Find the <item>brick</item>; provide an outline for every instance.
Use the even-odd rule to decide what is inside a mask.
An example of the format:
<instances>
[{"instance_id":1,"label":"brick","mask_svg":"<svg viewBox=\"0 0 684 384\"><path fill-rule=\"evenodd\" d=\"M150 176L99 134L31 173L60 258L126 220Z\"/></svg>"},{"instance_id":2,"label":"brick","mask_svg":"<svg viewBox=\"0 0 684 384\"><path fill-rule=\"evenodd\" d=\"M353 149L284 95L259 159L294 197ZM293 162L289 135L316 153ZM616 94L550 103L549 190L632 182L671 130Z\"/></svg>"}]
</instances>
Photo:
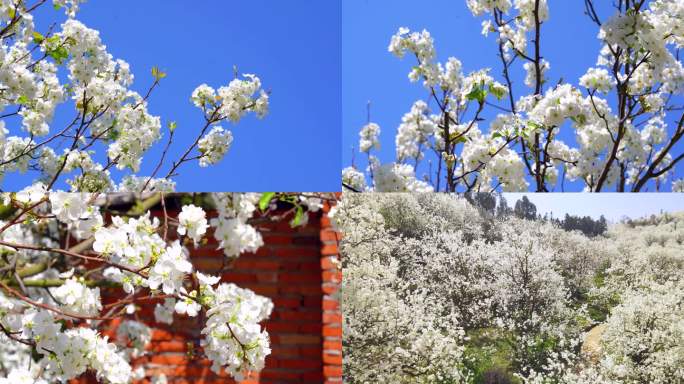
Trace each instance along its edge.
<instances>
[{"instance_id":1,"label":"brick","mask_svg":"<svg viewBox=\"0 0 684 384\"><path fill-rule=\"evenodd\" d=\"M339 301L326 298L324 298L322 302L322 309L325 310L338 310L340 306L339 305Z\"/></svg>"},{"instance_id":2,"label":"brick","mask_svg":"<svg viewBox=\"0 0 684 384\"><path fill-rule=\"evenodd\" d=\"M325 367L324 365L324 369L323 373L325 377L341 377L342 375L342 368L343 367L339 366L326 365Z\"/></svg>"},{"instance_id":3,"label":"brick","mask_svg":"<svg viewBox=\"0 0 684 384\"><path fill-rule=\"evenodd\" d=\"M299 348L301 355L315 360L322 361L321 350L319 346L300 346Z\"/></svg>"},{"instance_id":4,"label":"brick","mask_svg":"<svg viewBox=\"0 0 684 384\"><path fill-rule=\"evenodd\" d=\"M336 255L339 253L338 248L336 244L326 244L321 247L320 254L325 256Z\"/></svg>"},{"instance_id":5,"label":"brick","mask_svg":"<svg viewBox=\"0 0 684 384\"><path fill-rule=\"evenodd\" d=\"M326 364L338 365L342 365L343 361L342 356L340 355L336 355L324 353L323 356L323 362Z\"/></svg>"},{"instance_id":6,"label":"brick","mask_svg":"<svg viewBox=\"0 0 684 384\"><path fill-rule=\"evenodd\" d=\"M298 322L314 322L318 323L321 319L321 311L282 311L278 313L278 318L291 321Z\"/></svg>"},{"instance_id":7,"label":"brick","mask_svg":"<svg viewBox=\"0 0 684 384\"><path fill-rule=\"evenodd\" d=\"M305 383L319 383L323 381L324 379L322 372L317 370L312 372L307 372L302 375L303 381Z\"/></svg>"},{"instance_id":8,"label":"brick","mask_svg":"<svg viewBox=\"0 0 684 384\"><path fill-rule=\"evenodd\" d=\"M312 236L310 237L297 237L292 239L292 243L298 245L308 245L317 247L320 245L320 241L319 237Z\"/></svg>"},{"instance_id":9,"label":"brick","mask_svg":"<svg viewBox=\"0 0 684 384\"><path fill-rule=\"evenodd\" d=\"M271 359L284 358L295 358L301 356L300 349L297 345L287 346L288 347L277 345L272 347L272 354L268 358L269 364L271 363ZM277 364L273 364L273 366L277 366Z\"/></svg>"},{"instance_id":10,"label":"brick","mask_svg":"<svg viewBox=\"0 0 684 384\"><path fill-rule=\"evenodd\" d=\"M266 232L267 233L262 233L262 237L264 241L265 244L272 244L285 245L293 243L293 239L291 236L285 235L270 234Z\"/></svg>"},{"instance_id":11,"label":"brick","mask_svg":"<svg viewBox=\"0 0 684 384\"><path fill-rule=\"evenodd\" d=\"M278 280L284 283L295 283L304 284L321 285L320 274L321 273L280 273L278 276Z\"/></svg>"},{"instance_id":12,"label":"brick","mask_svg":"<svg viewBox=\"0 0 684 384\"><path fill-rule=\"evenodd\" d=\"M235 261L234 268L238 269L255 270L278 270L281 264L279 261L263 260L254 260L254 258L240 257Z\"/></svg>"},{"instance_id":13,"label":"brick","mask_svg":"<svg viewBox=\"0 0 684 384\"><path fill-rule=\"evenodd\" d=\"M317 344L321 343L321 337L316 335L302 335L294 334L292 335L280 335L279 337L281 344L288 345L296 344L300 345L309 344Z\"/></svg>"},{"instance_id":14,"label":"brick","mask_svg":"<svg viewBox=\"0 0 684 384\"><path fill-rule=\"evenodd\" d=\"M275 322L270 322L264 326L269 332L280 333L292 333L297 332L299 326L293 322L286 322L279 321Z\"/></svg>"},{"instance_id":15,"label":"brick","mask_svg":"<svg viewBox=\"0 0 684 384\"><path fill-rule=\"evenodd\" d=\"M219 271L223 266L224 262L221 256L215 257L196 257L192 258L192 262L195 268L201 271Z\"/></svg>"},{"instance_id":16,"label":"brick","mask_svg":"<svg viewBox=\"0 0 684 384\"><path fill-rule=\"evenodd\" d=\"M342 342L340 341L335 341L325 340L323 343L323 347L324 351L332 350L337 351L341 351L342 349Z\"/></svg>"},{"instance_id":17,"label":"brick","mask_svg":"<svg viewBox=\"0 0 684 384\"><path fill-rule=\"evenodd\" d=\"M303 305L302 304L302 299L298 298L273 298L274 308L298 308Z\"/></svg>"},{"instance_id":18,"label":"brick","mask_svg":"<svg viewBox=\"0 0 684 384\"><path fill-rule=\"evenodd\" d=\"M279 285L278 288L279 292L285 294L298 294L304 296L309 296L322 297L323 293L321 286L315 285L298 286L296 285Z\"/></svg>"},{"instance_id":19,"label":"brick","mask_svg":"<svg viewBox=\"0 0 684 384\"><path fill-rule=\"evenodd\" d=\"M310 359L299 359L295 360L283 360L279 361L278 366L282 368L307 369L314 368L318 368L322 365L320 360L318 361Z\"/></svg>"},{"instance_id":20,"label":"brick","mask_svg":"<svg viewBox=\"0 0 684 384\"><path fill-rule=\"evenodd\" d=\"M317 260L313 261L303 261L298 263L297 266L297 270L303 271L320 273L321 269L320 262Z\"/></svg>"},{"instance_id":21,"label":"brick","mask_svg":"<svg viewBox=\"0 0 684 384\"><path fill-rule=\"evenodd\" d=\"M182 352L186 351L187 347L187 343L180 341L169 341L167 342L158 342L150 343L150 347L149 350L156 352Z\"/></svg>"},{"instance_id":22,"label":"brick","mask_svg":"<svg viewBox=\"0 0 684 384\"><path fill-rule=\"evenodd\" d=\"M298 329L300 333L311 334L316 334L320 335L322 330L323 325L318 322L314 322L316 323L304 324L299 325Z\"/></svg>"},{"instance_id":23,"label":"brick","mask_svg":"<svg viewBox=\"0 0 684 384\"><path fill-rule=\"evenodd\" d=\"M341 240L341 234L338 232L333 230L327 229L320 231L320 240L326 242L330 241L331 242L337 242Z\"/></svg>"},{"instance_id":24,"label":"brick","mask_svg":"<svg viewBox=\"0 0 684 384\"><path fill-rule=\"evenodd\" d=\"M188 365L191 361L186 355L182 354L156 354L152 355L150 361L153 363L167 365Z\"/></svg>"},{"instance_id":25,"label":"brick","mask_svg":"<svg viewBox=\"0 0 684 384\"><path fill-rule=\"evenodd\" d=\"M315 257L319 255L319 248L315 247L309 248L283 248L275 250L274 255L280 257L287 257L285 258L293 257L304 258Z\"/></svg>"},{"instance_id":26,"label":"brick","mask_svg":"<svg viewBox=\"0 0 684 384\"><path fill-rule=\"evenodd\" d=\"M230 271L232 272L227 272L222 274L223 281L228 281L232 282L236 284L245 283L252 283L258 281L257 276L254 274L235 271Z\"/></svg>"},{"instance_id":27,"label":"brick","mask_svg":"<svg viewBox=\"0 0 684 384\"><path fill-rule=\"evenodd\" d=\"M323 336L337 336L341 337L342 335L342 328L338 327L326 326L323 327L323 333L322 331Z\"/></svg>"},{"instance_id":28,"label":"brick","mask_svg":"<svg viewBox=\"0 0 684 384\"><path fill-rule=\"evenodd\" d=\"M322 258L320 263L321 265L321 269L326 270L337 270L339 265L337 256L328 256Z\"/></svg>"},{"instance_id":29,"label":"brick","mask_svg":"<svg viewBox=\"0 0 684 384\"><path fill-rule=\"evenodd\" d=\"M271 283L275 283L279 281L278 280L279 276L277 272L258 272L260 273L256 273L256 280L259 282Z\"/></svg>"},{"instance_id":30,"label":"brick","mask_svg":"<svg viewBox=\"0 0 684 384\"><path fill-rule=\"evenodd\" d=\"M342 272L338 270L334 271L323 271L322 274L322 278L323 282L341 283L342 279Z\"/></svg>"},{"instance_id":31,"label":"brick","mask_svg":"<svg viewBox=\"0 0 684 384\"><path fill-rule=\"evenodd\" d=\"M324 283L321 288L322 292L328 295L331 295L336 293L339 289L339 285L334 283Z\"/></svg>"},{"instance_id":32,"label":"brick","mask_svg":"<svg viewBox=\"0 0 684 384\"><path fill-rule=\"evenodd\" d=\"M319 308L323 307L321 305L322 301L320 297L318 296L307 296L303 298L303 304L302 306L306 308Z\"/></svg>"},{"instance_id":33,"label":"brick","mask_svg":"<svg viewBox=\"0 0 684 384\"><path fill-rule=\"evenodd\" d=\"M324 313L322 318L324 324L331 324L329 323L337 324L341 324L342 322L342 315L339 313Z\"/></svg>"}]
</instances>

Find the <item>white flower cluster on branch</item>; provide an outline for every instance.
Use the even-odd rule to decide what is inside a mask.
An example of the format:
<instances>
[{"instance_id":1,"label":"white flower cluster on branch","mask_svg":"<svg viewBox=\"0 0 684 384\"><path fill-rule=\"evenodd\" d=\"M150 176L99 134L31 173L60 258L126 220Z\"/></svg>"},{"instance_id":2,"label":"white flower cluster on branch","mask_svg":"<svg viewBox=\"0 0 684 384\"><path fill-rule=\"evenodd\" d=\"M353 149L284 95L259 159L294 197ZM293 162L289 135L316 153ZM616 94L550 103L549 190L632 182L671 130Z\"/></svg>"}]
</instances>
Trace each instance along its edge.
<instances>
[{"instance_id":1,"label":"white flower cluster on branch","mask_svg":"<svg viewBox=\"0 0 684 384\"><path fill-rule=\"evenodd\" d=\"M203 84L193 92L191 101L203 110L204 122L181 157L171 162L167 173L161 173L177 127L174 121L167 122L168 130L163 129L162 119L149 113L148 104L153 91L167 74L155 67L152 71L154 81L144 96L132 90L134 76L126 61L112 57L97 32L74 18L83 0L53 0L54 8L63 8L69 17L55 32L51 27L44 35L34 25L34 14L46 1L31 3L24 0L0 1L0 36L4 42L0 50L0 106L3 116L0 122L0 175L31 172L50 189L59 183L67 183L72 191L97 192L118 190L135 192L174 190L175 184L172 180L181 165L197 160L202 168L223 160L233 141L232 133L216 125L223 121L237 123L250 112L261 118L268 113L269 97L257 76L249 73L216 90ZM154 172L147 176L139 175L144 155L166 136L166 146ZM70 117L65 127L54 127L53 118L58 110ZM72 101L76 109L68 113ZM68 77L68 84L59 79Z\"/></svg>"},{"instance_id":2,"label":"white flower cluster on branch","mask_svg":"<svg viewBox=\"0 0 684 384\"><path fill-rule=\"evenodd\" d=\"M306 194L270 193L258 194L222 193L202 195L170 195L180 201L189 198L194 204L183 203L176 218L167 213L165 196L157 192L141 199L132 194L112 194L49 192L44 184L37 184L17 193L4 193L0 202L0 333L4 345L0 349L0 366L7 376L0 382L66 382L90 371L103 383L126 383L145 376L144 368L132 369L130 360L149 353L146 348L151 339L151 325L141 322L136 313L139 306L152 301L156 321L172 325L175 315L201 318L203 322L201 346L203 354L212 361L212 370L218 373L225 372L238 380L249 372L262 370L271 350L268 334L260 323L269 317L273 308L272 300L214 276L206 275L196 270L189 256L189 247L205 244L210 230L206 207L214 208L219 215L210 221L219 247L227 257L234 258L245 252L253 252L264 245L256 219L267 222L292 218L293 225L305 225L308 212L318 212L325 201L335 202L334 194ZM103 306L101 287L121 290L118 299ZM99 332L111 321L120 319L115 338L110 340ZM111 199L127 202L132 208L124 213L113 207ZM163 209L159 215L153 215L151 209L160 203Z\"/></svg>"},{"instance_id":3,"label":"white flower cluster on branch","mask_svg":"<svg viewBox=\"0 0 684 384\"><path fill-rule=\"evenodd\" d=\"M428 92L428 100L418 100L404 117L395 137L396 157L394 163L384 164L370 151L380 148L378 124L370 122L362 129L359 149L368 155L367 169L359 169L353 164L343 172L343 184L351 190L394 191L423 191L422 181L434 189L452 192L525 191L551 191L564 188L565 179L583 184L586 191L626 191L661 190L666 181L672 181L672 190L679 190L682 182L674 177L674 171L684 155L679 153L684 130L684 117L677 103L684 89L684 68L678 54L684 40L682 33L683 0L653 0L615 3L615 15L600 16L592 0L577 4L599 28L598 37L602 44L596 66L588 69L575 86L572 82L556 81L550 75L551 65L540 48L548 44L541 26L550 19L550 10L546 0L466 0L466 6L476 16L484 16L482 35L495 35L502 74L497 80L489 68L464 74L461 62L454 56L439 62L432 35L426 30L412 32L403 26L391 39L388 51L400 58L408 56L417 61L409 73L410 82L422 81ZM526 94L516 100L513 95L522 92L513 86L514 71L523 69ZM395 177L377 178L399 169L402 177L420 180L397 188ZM503 111L485 127L486 113L491 108Z\"/></svg>"},{"instance_id":4,"label":"white flower cluster on branch","mask_svg":"<svg viewBox=\"0 0 684 384\"><path fill-rule=\"evenodd\" d=\"M342 287L345 383L383 382L406 383L480 382L485 379L531 383L675 383L684 379L681 326L684 319L683 252L684 248L684 213L668 214L611 225L606 235L590 238L578 232L567 232L551 223L494 215L459 197L445 194L405 194L345 193L334 219L344 235L340 248L345 277Z\"/></svg>"}]
</instances>

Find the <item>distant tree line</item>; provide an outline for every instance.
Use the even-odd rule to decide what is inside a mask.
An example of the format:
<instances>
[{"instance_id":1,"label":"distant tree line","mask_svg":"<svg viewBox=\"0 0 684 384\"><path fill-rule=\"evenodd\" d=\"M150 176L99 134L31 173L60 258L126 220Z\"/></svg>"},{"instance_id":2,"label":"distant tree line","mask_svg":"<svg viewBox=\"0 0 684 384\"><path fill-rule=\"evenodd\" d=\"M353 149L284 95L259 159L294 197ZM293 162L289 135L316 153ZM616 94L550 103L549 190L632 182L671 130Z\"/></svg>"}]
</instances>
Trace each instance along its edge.
<instances>
[{"instance_id":1,"label":"distant tree line","mask_svg":"<svg viewBox=\"0 0 684 384\"><path fill-rule=\"evenodd\" d=\"M550 222L554 223L561 228L567 231L572 231L577 230L589 237L593 237L603 235L607 230L607 221L602 214L599 219L594 219L589 216L579 216L566 214L564 218L555 218L547 213L543 215L538 214L536 206L525 195L521 199L516 201L512 207L508 205L508 202L502 194L484 193L471 193L466 195L466 198L482 212L490 217L501 218L512 216L528 220Z\"/></svg>"}]
</instances>

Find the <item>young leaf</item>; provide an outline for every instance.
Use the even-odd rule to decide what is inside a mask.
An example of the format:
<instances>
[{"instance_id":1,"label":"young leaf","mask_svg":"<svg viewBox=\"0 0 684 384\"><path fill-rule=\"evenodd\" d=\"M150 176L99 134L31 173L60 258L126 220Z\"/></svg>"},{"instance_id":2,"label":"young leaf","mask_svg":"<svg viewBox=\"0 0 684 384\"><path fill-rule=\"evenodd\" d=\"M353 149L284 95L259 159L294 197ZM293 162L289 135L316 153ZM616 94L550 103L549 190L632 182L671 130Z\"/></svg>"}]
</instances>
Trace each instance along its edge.
<instances>
[{"instance_id":1,"label":"young leaf","mask_svg":"<svg viewBox=\"0 0 684 384\"><path fill-rule=\"evenodd\" d=\"M275 195L275 193L273 192L266 192L261 195L259 202L259 207L261 211L265 211L266 209L269 205L272 199Z\"/></svg>"},{"instance_id":2,"label":"young leaf","mask_svg":"<svg viewBox=\"0 0 684 384\"><path fill-rule=\"evenodd\" d=\"M467 94L466 97L469 100L477 100L479 104L483 104L487 95L487 90L486 90L482 87L478 85L474 85L470 93Z\"/></svg>"},{"instance_id":3,"label":"young leaf","mask_svg":"<svg viewBox=\"0 0 684 384\"><path fill-rule=\"evenodd\" d=\"M503 97L505 93L505 92L502 88L494 87L491 85L489 85L489 92L495 96L498 100L501 100Z\"/></svg>"},{"instance_id":4,"label":"young leaf","mask_svg":"<svg viewBox=\"0 0 684 384\"><path fill-rule=\"evenodd\" d=\"M298 206L294 217L292 223L293 226L297 226L301 224L303 216L303 208L300 206Z\"/></svg>"},{"instance_id":5,"label":"young leaf","mask_svg":"<svg viewBox=\"0 0 684 384\"><path fill-rule=\"evenodd\" d=\"M45 39L45 38L41 33L33 31L33 42L36 44L41 44Z\"/></svg>"},{"instance_id":6,"label":"young leaf","mask_svg":"<svg viewBox=\"0 0 684 384\"><path fill-rule=\"evenodd\" d=\"M161 71L158 67L154 66L151 71L152 72L152 76L158 81L166 77L167 75L165 72Z\"/></svg>"},{"instance_id":7,"label":"young leaf","mask_svg":"<svg viewBox=\"0 0 684 384\"><path fill-rule=\"evenodd\" d=\"M453 132L450 136L450 142L453 143L465 143L467 140L465 136L460 132Z\"/></svg>"},{"instance_id":8,"label":"young leaf","mask_svg":"<svg viewBox=\"0 0 684 384\"><path fill-rule=\"evenodd\" d=\"M63 46L59 46L54 49L48 51L48 53L58 64L62 64L64 60L68 58L69 54L67 49Z\"/></svg>"},{"instance_id":9,"label":"young leaf","mask_svg":"<svg viewBox=\"0 0 684 384\"><path fill-rule=\"evenodd\" d=\"M22 95L18 97L17 102L19 104L23 105L27 105L29 104L29 100L27 96L23 95Z\"/></svg>"}]
</instances>

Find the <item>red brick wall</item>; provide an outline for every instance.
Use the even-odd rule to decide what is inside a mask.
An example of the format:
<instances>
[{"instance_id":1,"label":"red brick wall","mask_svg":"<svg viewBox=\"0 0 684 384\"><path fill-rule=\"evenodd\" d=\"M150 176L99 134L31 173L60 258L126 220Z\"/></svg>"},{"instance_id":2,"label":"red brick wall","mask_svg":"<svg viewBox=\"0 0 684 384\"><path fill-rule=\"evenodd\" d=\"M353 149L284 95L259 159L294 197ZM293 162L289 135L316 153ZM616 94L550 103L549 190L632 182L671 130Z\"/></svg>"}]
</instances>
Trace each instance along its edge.
<instances>
[{"instance_id":1,"label":"red brick wall","mask_svg":"<svg viewBox=\"0 0 684 384\"><path fill-rule=\"evenodd\" d=\"M339 263L338 244L340 240L340 233L332 229L329 217L325 216L321 218L320 232L321 247L321 266L323 277L323 290L324 294L322 306L323 312L323 372L326 384L342 384L342 315L337 294L342 280L342 273ZM329 211L330 206L325 206L324 211Z\"/></svg>"},{"instance_id":2,"label":"red brick wall","mask_svg":"<svg viewBox=\"0 0 684 384\"><path fill-rule=\"evenodd\" d=\"M212 274L221 274L224 281L229 281L273 299L274 312L265 324L271 338L272 354L266 358L266 367L258 377L252 377L242 383L341 383L342 350L341 341L341 314L335 293L341 281L341 273L336 264L338 234L331 227L328 219L320 213L310 213L309 223L305 227L292 229L286 221L260 225L265 244L256 254L244 254L221 273L224 258L210 235L209 243L191 251L192 262L199 271ZM224 377L216 376L210 369L210 363L201 357L199 342L203 319L176 316L173 325L155 324L153 314L154 304L145 305L138 313L139 318L155 328L149 354L134 361L146 368L147 377L164 373L170 383L186 383L201 384L234 382Z\"/></svg>"}]
</instances>

